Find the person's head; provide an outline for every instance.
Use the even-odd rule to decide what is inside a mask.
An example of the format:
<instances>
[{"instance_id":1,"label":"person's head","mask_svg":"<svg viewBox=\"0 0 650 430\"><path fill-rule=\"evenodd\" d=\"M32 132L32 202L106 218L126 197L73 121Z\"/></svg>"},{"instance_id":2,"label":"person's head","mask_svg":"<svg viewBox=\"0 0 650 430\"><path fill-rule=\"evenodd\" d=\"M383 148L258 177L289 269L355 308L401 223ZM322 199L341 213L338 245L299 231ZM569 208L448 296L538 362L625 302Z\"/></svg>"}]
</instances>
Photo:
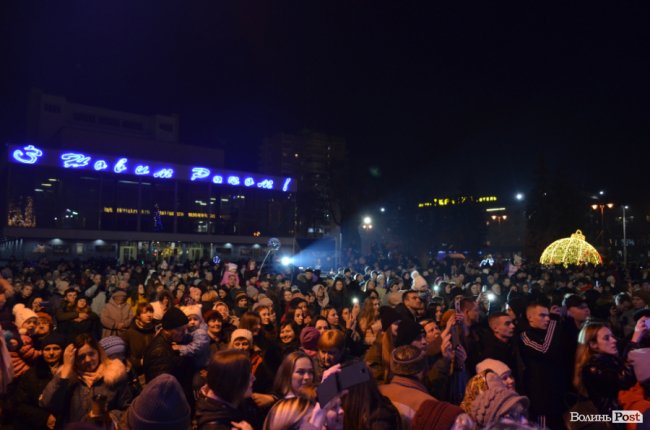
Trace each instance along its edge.
<instances>
[{"instance_id":1,"label":"person's head","mask_svg":"<svg viewBox=\"0 0 650 430\"><path fill-rule=\"evenodd\" d=\"M152 305L148 303L138 303L136 310L136 319L143 325L147 325L152 323L153 321L154 310Z\"/></svg>"},{"instance_id":2,"label":"person's head","mask_svg":"<svg viewBox=\"0 0 650 430\"><path fill-rule=\"evenodd\" d=\"M576 294L567 294L563 300L563 305L567 311L567 315L571 317L575 322L579 326L589 318L591 314L590 311L589 306L585 299L580 296Z\"/></svg>"},{"instance_id":3,"label":"person's head","mask_svg":"<svg viewBox=\"0 0 650 430\"><path fill-rule=\"evenodd\" d=\"M214 305L214 309L220 313L224 322L229 320L229 308L227 304L223 302L218 302Z\"/></svg>"},{"instance_id":4,"label":"person's head","mask_svg":"<svg viewBox=\"0 0 650 430\"><path fill-rule=\"evenodd\" d=\"M270 312L270 307L261 305L256 308L255 309L260 318L260 323L264 326L265 326L271 323Z\"/></svg>"},{"instance_id":5,"label":"person's head","mask_svg":"<svg viewBox=\"0 0 650 430\"><path fill-rule=\"evenodd\" d=\"M112 299L116 304L121 305L125 303L127 298L127 293L123 290L117 290L112 294Z\"/></svg>"},{"instance_id":6,"label":"person's head","mask_svg":"<svg viewBox=\"0 0 650 430\"><path fill-rule=\"evenodd\" d=\"M326 318L322 316L319 316L315 318L314 326L321 334L322 335L325 331L330 329L330 327Z\"/></svg>"},{"instance_id":7,"label":"person's head","mask_svg":"<svg viewBox=\"0 0 650 430\"><path fill-rule=\"evenodd\" d=\"M584 367L589 361L593 355L598 354L617 355L616 340L608 326L601 322L590 321L584 324L578 335L578 344L575 359L575 365L573 383L578 392L583 395L587 394L582 378L582 372Z\"/></svg>"},{"instance_id":8,"label":"person's head","mask_svg":"<svg viewBox=\"0 0 650 430\"><path fill-rule=\"evenodd\" d=\"M207 368L207 384L209 389L222 400L231 404L238 405L244 399L252 394L252 385L254 378L251 373L251 364L248 354L244 351L229 349L230 350L219 351L212 355Z\"/></svg>"},{"instance_id":9,"label":"person's head","mask_svg":"<svg viewBox=\"0 0 650 430\"><path fill-rule=\"evenodd\" d=\"M106 356L104 351L95 339L89 333L83 333L75 337L73 344L76 349L75 360L75 369L80 373L95 372L99 366L100 363L106 360Z\"/></svg>"},{"instance_id":10,"label":"person's head","mask_svg":"<svg viewBox=\"0 0 650 430\"><path fill-rule=\"evenodd\" d=\"M331 327L340 325L339 324L339 316L337 310L332 306L325 306L322 311L322 315L326 318L327 322L330 326Z\"/></svg>"},{"instance_id":11,"label":"person's head","mask_svg":"<svg viewBox=\"0 0 650 430\"><path fill-rule=\"evenodd\" d=\"M427 345L426 334L424 329L422 326L411 319L404 319L399 324L397 330L397 334L394 340L395 346L407 345L408 344L415 346L424 351Z\"/></svg>"},{"instance_id":12,"label":"person's head","mask_svg":"<svg viewBox=\"0 0 650 430\"><path fill-rule=\"evenodd\" d=\"M257 336L260 332L262 327L261 318L257 313L248 311L244 313L240 319L239 328L249 330L253 336Z\"/></svg>"},{"instance_id":13,"label":"person's head","mask_svg":"<svg viewBox=\"0 0 650 430\"><path fill-rule=\"evenodd\" d=\"M504 312L501 312L490 315L488 319L488 324L492 332L497 339L503 342L507 342L509 340L513 337L514 331L515 326L512 317L508 314Z\"/></svg>"},{"instance_id":14,"label":"person's head","mask_svg":"<svg viewBox=\"0 0 650 430\"><path fill-rule=\"evenodd\" d=\"M52 332L53 321L52 317L48 314L44 312L38 312L37 314L38 318L38 322L34 334L39 337L44 337Z\"/></svg>"},{"instance_id":15,"label":"person's head","mask_svg":"<svg viewBox=\"0 0 650 430\"><path fill-rule=\"evenodd\" d=\"M183 338L186 332L188 326L189 320L185 313L176 307L171 307L164 315L162 319L162 324L163 334L165 337L173 342L179 343Z\"/></svg>"},{"instance_id":16,"label":"person's head","mask_svg":"<svg viewBox=\"0 0 650 430\"><path fill-rule=\"evenodd\" d=\"M531 328L546 330L550 322L550 315L549 308L543 304L537 303L532 303L527 306L526 311L526 317L529 324Z\"/></svg>"},{"instance_id":17,"label":"person's head","mask_svg":"<svg viewBox=\"0 0 650 430\"><path fill-rule=\"evenodd\" d=\"M241 309L247 309L248 307L248 297L244 292L236 294L235 303L236 307L240 308Z\"/></svg>"},{"instance_id":18,"label":"person's head","mask_svg":"<svg viewBox=\"0 0 650 430\"><path fill-rule=\"evenodd\" d=\"M332 287L334 291L336 291L340 292L344 290L345 286L344 280L342 278L338 277L334 279L334 282Z\"/></svg>"},{"instance_id":19,"label":"person's head","mask_svg":"<svg viewBox=\"0 0 650 430\"><path fill-rule=\"evenodd\" d=\"M432 320L425 320L420 323L423 327L425 331L425 337L427 344L431 344L435 341L441 336L441 332L436 322Z\"/></svg>"},{"instance_id":20,"label":"person's head","mask_svg":"<svg viewBox=\"0 0 650 430\"><path fill-rule=\"evenodd\" d=\"M498 360L488 358L476 364L476 373L478 374L486 370L490 370L498 375L507 387L513 390L515 389L515 380L512 374L512 370L504 363Z\"/></svg>"},{"instance_id":21,"label":"person's head","mask_svg":"<svg viewBox=\"0 0 650 430\"><path fill-rule=\"evenodd\" d=\"M58 366L62 363L63 355L63 350L66 345L65 338L64 336L57 334L51 334L46 336L41 343L42 347L42 354L43 359L49 366L54 367Z\"/></svg>"},{"instance_id":22,"label":"person's head","mask_svg":"<svg viewBox=\"0 0 650 430\"><path fill-rule=\"evenodd\" d=\"M22 333L32 336L35 332L36 328L38 324L38 317L36 313L32 310L20 302L13 307L13 314L15 318L15 325L18 329L20 333Z\"/></svg>"},{"instance_id":23,"label":"person's head","mask_svg":"<svg viewBox=\"0 0 650 430\"><path fill-rule=\"evenodd\" d=\"M303 326L304 322L304 313L302 309L300 308L295 308L297 309L290 310L288 311L285 319L288 321L293 322L296 326L301 327Z\"/></svg>"},{"instance_id":24,"label":"person's head","mask_svg":"<svg viewBox=\"0 0 650 430\"><path fill-rule=\"evenodd\" d=\"M291 395L294 396L301 396L305 394L304 390L314 384L314 365L312 359L304 352L299 350L289 353L283 360L277 371L274 386L274 391L283 396Z\"/></svg>"},{"instance_id":25,"label":"person's head","mask_svg":"<svg viewBox=\"0 0 650 430\"><path fill-rule=\"evenodd\" d=\"M201 310L201 305L192 305L184 306L180 308L183 313L187 316L188 320L188 330L192 331L197 327L199 327L203 322Z\"/></svg>"},{"instance_id":26,"label":"person's head","mask_svg":"<svg viewBox=\"0 0 650 430\"><path fill-rule=\"evenodd\" d=\"M634 309L641 309L649 305L650 305L650 294L646 291L642 290L638 290L634 292L633 291L631 301L632 299L632 305Z\"/></svg>"},{"instance_id":27,"label":"person's head","mask_svg":"<svg viewBox=\"0 0 650 430\"><path fill-rule=\"evenodd\" d=\"M79 296L76 301L76 308L81 310L82 309L86 309L88 306L88 301L86 297L84 296Z\"/></svg>"},{"instance_id":28,"label":"person's head","mask_svg":"<svg viewBox=\"0 0 650 430\"><path fill-rule=\"evenodd\" d=\"M75 289L71 288L69 288L65 291L64 296L66 301L70 304L74 304L78 295L78 293Z\"/></svg>"},{"instance_id":29,"label":"person's head","mask_svg":"<svg viewBox=\"0 0 650 430\"><path fill-rule=\"evenodd\" d=\"M208 333L215 337L220 336L222 331L223 325L223 319L222 314L215 310L211 310L206 313L205 317L208 328Z\"/></svg>"},{"instance_id":30,"label":"person's head","mask_svg":"<svg viewBox=\"0 0 650 430\"><path fill-rule=\"evenodd\" d=\"M410 377L420 380L427 369L427 360L426 353L418 347L411 345L403 345L394 349L391 354L390 361L390 370L394 375Z\"/></svg>"},{"instance_id":31,"label":"person's head","mask_svg":"<svg viewBox=\"0 0 650 430\"><path fill-rule=\"evenodd\" d=\"M250 351L253 347L253 335L250 330L239 328L231 333L231 338L229 348L234 349L245 351Z\"/></svg>"},{"instance_id":32,"label":"person's head","mask_svg":"<svg viewBox=\"0 0 650 430\"><path fill-rule=\"evenodd\" d=\"M368 417L384 402L383 397L378 388L374 378L370 378L363 382L355 384L349 387L346 394L340 397L343 410L343 428L348 429L355 429L370 428ZM400 420L396 413L392 418L387 417L385 422L386 428L399 428ZM364 363L361 362L366 373L371 373Z\"/></svg>"},{"instance_id":33,"label":"person's head","mask_svg":"<svg viewBox=\"0 0 650 430\"><path fill-rule=\"evenodd\" d=\"M280 341L284 344L289 344L296 340L297 336L296 331L294 325L292 321L287 321L282 323L280 327L280 331L279 335Z\"/></svg>"},{"instance_id":34,"label":"person's head","mask_svg":"<svg viewBox=\"0 0 650 430\"><path fill-rule=\"evenodd\" d=\"M318 343L318 356L322 366L326 369L334 365L339 363L343 356L345 338L342 332L338 330L326 330L320 337Z\"/></svg>"},{"instance_id":35,"label":"person's head","mask_svg":"<svg viewBox=\"0 0 650 430\"><path fill-rule=\"evenodd\" d=\"M413 290L409 290L404 293L402 297L402 301L405 306L410 310L414 312L418 311L423 305L422 301L418 292Z\"/></svg>"},{"instance_id":36,"label":"person's head","mask_svg":"<svg viewBox=\"0 0 650 430\"><path fill-rule=\"evenodd\" d=\"M470 298L462 298L460 301L460 308L465 318L465 322L470 326L478 323L480 314L478 305L474 299Z\"/></svg>"},{"instance_id":37,"label":"person's head","mask_svg":"<svg viewBox=\"0 0 650 430\"><path fill-rule=\"evenodd\" d=\"M27 298L31 297L33 293L33 286L30 284L26 284L22 287L21 292L22 297L26 299Z\"/></svg>"},{"instance_id":38,"label":"person's head","mask_svg":"<svg viewBox=\"0 0 650 430\"><path fill-rule=\"evenodd\" d=\"M301 397L294 397L290 398L282 399L275 403L268 413L264 422L263 430L291 430L298 429L305 418L309 419L314 406L314 402L308 399Z\"/></svg>"}]
</instances>

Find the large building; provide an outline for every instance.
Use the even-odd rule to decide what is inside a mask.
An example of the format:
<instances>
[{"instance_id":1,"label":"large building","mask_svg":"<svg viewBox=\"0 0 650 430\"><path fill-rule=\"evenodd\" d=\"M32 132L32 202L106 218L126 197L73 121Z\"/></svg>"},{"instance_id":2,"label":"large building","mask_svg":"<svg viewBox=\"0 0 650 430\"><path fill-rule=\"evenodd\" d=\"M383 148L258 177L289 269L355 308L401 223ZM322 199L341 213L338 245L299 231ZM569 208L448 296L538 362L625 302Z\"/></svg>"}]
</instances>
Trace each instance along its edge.
<instances>
[{"instance_id":1,"label":"large building","mask_svg":"<svg viewBox=\"0 0 650 430\"><path fill-rule=\"evenodd\" d=\"M260 150L260 170L280 176L294 177L300 184L297 200L297 232L302 237L320 237L330 234L332 229L335 228L334 221L339 215L335 189L340 175L344 173L343 165L347 159L346 145L343 139L305 130L296 134L280 133L264 140Z\"/></svg>"},{"instance_id":2,"label":"large building","mask_svg":"<svg viewBox=\"0 0 650 430\"><path fill-rule=\"evenodd\" d=\"M178 137L179 120L176 116L160 115L146 116L72 103L63 98L34 92L31 98L26 142L9 142L2 157L2 237L0 252L1 257L34 258L40 255L63 257L100 256L124 259L169 255L193 259L218 255L237 257L259 257L263 255L269 238L278 236L286 248L292 248L295 228L295 204L296 180L291 177L242 172L224 167L223 150L180 144Z\"/></svg>"}]
</instances>

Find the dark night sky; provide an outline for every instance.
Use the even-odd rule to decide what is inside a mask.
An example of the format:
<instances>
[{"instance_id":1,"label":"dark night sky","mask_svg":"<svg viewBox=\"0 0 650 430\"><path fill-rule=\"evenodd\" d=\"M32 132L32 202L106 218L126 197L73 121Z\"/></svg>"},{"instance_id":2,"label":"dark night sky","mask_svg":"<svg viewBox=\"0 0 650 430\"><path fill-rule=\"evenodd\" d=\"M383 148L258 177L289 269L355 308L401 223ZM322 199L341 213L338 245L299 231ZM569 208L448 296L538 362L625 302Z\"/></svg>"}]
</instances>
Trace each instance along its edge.
<instances>
[{"instance_id":1,"label":"dark night sky","mask_svg":"<svg viewBox=\"0 0 650 430\"><path fill-rule=\"evenodd\" d=\"M308 128L344 137L361 173L376 165L382 173L380 184L392 184L392 192L408 184L424 197L453 191L463 176L473 177L482 192L505 193L529 189L535 160L543 154L550 164L570 170L575 181L587 190L605 188L622 200L644 175L646 162L638 155L649 139L650 28L647 24L649 7L621 3L548 6L547 2L508 4L501 2L457 2L453 5L414 5L407 2L307 1L254 2L82 1L3 1L2 35L2 139L20 139L28 89L34 87L83 103L142 113L179 113L183 141L197 145L215 145L226 149L226 163L231 168L257 169L256 148L264 137L278 131L295 131Z\"/></svg>"}]
</instances>

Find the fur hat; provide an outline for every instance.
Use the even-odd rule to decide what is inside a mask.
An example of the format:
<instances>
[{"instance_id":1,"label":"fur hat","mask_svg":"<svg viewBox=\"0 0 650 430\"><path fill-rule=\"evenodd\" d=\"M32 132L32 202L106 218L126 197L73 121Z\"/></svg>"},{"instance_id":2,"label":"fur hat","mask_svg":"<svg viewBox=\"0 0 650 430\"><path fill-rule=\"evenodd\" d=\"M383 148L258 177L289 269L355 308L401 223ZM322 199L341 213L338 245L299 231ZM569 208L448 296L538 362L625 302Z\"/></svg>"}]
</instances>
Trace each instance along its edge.
<instances>
[{"instance_id":1,"label":"fur hat","mask_svg":"<svg viewBox=\"0 0 650 430\"><path fill-rule=\"evenodd\" d=\"M103 338L99 342L100 346L103 348L106 354L109 358L113 359L120 355L124 356L126 352L126 344L123 339L117 336L108 336Z\"/></svg>"},{"instance_id":2,"label":"fur hat","mask_svg":"<svg viewBox=\"0 0 650 430\"><path fill-rule=\"evenodd\" d=\"M253 336L251 331L246 329L237 329L232 332L230 339L231 339L231 343L235 341L236 339L240 338L244 338L248 340L251 345L253 344Z\"/></svg>"},{"instance_id":3,"label":"fur hat","mask_svg":"<svg viewBox=\"0 0 650 430\"><path fill-rule=\"evenodd\" d=\"M126 413L126 420L130 429L145 430L168 430L187 429L191 427L191 411L181 386L174 376L163 373L150 381L145 387L140 395L136 397Z\"/></svg>"},{"instance_id":4,"label":"fur hat","mask_svg":"<svg viewBox=\"0 0 650 430\"><path fill-rule=\"evenodd\" d=\"M41 345L43 348L49 345L54 345L52 344L59 345L63 350L67 344L65 337L65 336L56 333L52 333L48 335L41 341Z\"/></svg>"},{"instance_id":5,"label":"fur hat","mask_svg":"<svg viewBox=\"0 0 650 430\"><path fill-rule=\"evenodd\" d=\"M446 430L452 428L458 415L464 413L462 409L457 406L447 402L431 399L422 403L413 417L412 426L412 430L438 429L442 429Z\"/></svg>"},{"instance_id":6,"label":"fur hat","mask_svg":"<svg viewBox=\"0 0 650 430\"><path fill-rule=\"evenodd\" d=\"M425 335L425 331L422 326L411 319L403 319L399 324L397 331L397 335L394 343L396 347L409 344L414 341L420 337Z\"/></svg>"},{"instance_id":7,"label":"fur hat","mask_svg":"<svg viewBox=\"0 0 650 430\"><path fill-rule=\"evenodd\" d=\"M316 351L318 349L317 345L320 337L320 331L314 327L307 327L303 328L300 334L300 343L302 347L306 350Z\"/></svg>"},{"instance_id":8,"label":"fur hat","mask_svg":"<svg viewBox=\"0 0 650 430\"><path fill-rule=\"evenodd\" d=\"M628 357L629 362L632 364L636 377L639 382L643 382L650 379L650 348L642 348L640 349L636 349L629 352Z\"/></svg>"},{"instance_id":9,"label":"fur hat","mask_svg":"<svg viewBox=\"0 0 650 430\"><path fill-rule=\"evenodd\" d=\"M201 310L202 306L200 304L197 304L193 305L189 305L180 307L180 310L189 318L191 315L198 316L202 323L203 321L203 316Z\"/></svg>"},{"instance_id":10,"label":"fur hat","mask_svg":"<svg viewBox=\"0 0 650 430\"><path fill-rule=\"evenodd\" d=\"M16 328L20 330L24 322L32 318L38 319L37 314L32 310L20 302L13 307L13 313L15 317L15 322Z\"/></svg>"},{"instance_id":11,"label":"fur hat","mask_svg":"<svg viewBox=\"0 0 650 430\"><path fill-rule=\"evenodd\" d=\"M389 306L381 306L379 310L380 319L382 323L382 330L385 331L389 328L391 324L402 319L401 315L393 308Z\"/></svg>"},{"instance_id":12,"label":"fur hat","mask_svg":"<svg viewBox=\"0 0 650 430\"><path fill-rule=\"evenodd\" d=\"M390 365L390 369L393 374L403 376L409 376L414 375L427 369L427 360L426 353L411 345L404 345L394 349L391 354ZM405 355L414 357L411 359L401 359Z\"/></svg>"},{"instance_id":13,"label":"fur hat","mask_svg":"<svg viewBox=\"0 0 650 430\"><path fill-rule=\"evenodd\" d=\"M485 376L487 383L487 389L479 393L469 406L469 413L479 426L483 427L497 420L504 415L514 406L519 402L527 409L529 405L529 400L527 397L518 395L514 390L507 388L503 382L497 374L493 372L489 372Z\"/></svg>"},{"instance_id":14,"label":"fur hat","mask_svg":"<svg viewBox=\"0 0 650 430\"><path fill-rule=\"evenodd\" d=\"M178 328L184 325L188 324L189 321L186 315L179 309L175 307L172 307L165 313L162 319L162 327L166 330L170 330Z\"/></svg>"},{"instance_id":15,"label":"fur hat","mask_svg":"<svg viewBox=\"0 0 650 430\"><path fill-rule=\"evenodd\" d=\"M497 375L501 376L505 373L512 370L505 364L501 361L493 359L488 358L476 364L476 373L480 373L485 370L490 370L496 373Z\"/></svg>"}]
</instances>

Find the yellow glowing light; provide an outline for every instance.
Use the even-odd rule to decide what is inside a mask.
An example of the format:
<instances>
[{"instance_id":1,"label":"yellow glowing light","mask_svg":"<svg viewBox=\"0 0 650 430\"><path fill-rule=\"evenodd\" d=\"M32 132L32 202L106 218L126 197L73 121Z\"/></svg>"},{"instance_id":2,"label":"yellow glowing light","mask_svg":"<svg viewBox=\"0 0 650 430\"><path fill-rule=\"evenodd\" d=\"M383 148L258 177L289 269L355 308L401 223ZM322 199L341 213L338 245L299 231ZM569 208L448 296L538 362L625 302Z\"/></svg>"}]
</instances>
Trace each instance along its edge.
<instances>
[{"instance_id":1,"label":"yellow glowing light","mask_svg":"<svg viewBox=\"0 0 650 430\"><path fill-rule=\"evenodd\" d=\"M585 237L579 229L569 238L564 238L556 241L551 244L545 249L540 258L540 263L546 265L562 265L567 268L570 265L583 265L585 264L602 265L602 258L596 249L591 245L585 241Z\"/></svg>"}]
</instances>

